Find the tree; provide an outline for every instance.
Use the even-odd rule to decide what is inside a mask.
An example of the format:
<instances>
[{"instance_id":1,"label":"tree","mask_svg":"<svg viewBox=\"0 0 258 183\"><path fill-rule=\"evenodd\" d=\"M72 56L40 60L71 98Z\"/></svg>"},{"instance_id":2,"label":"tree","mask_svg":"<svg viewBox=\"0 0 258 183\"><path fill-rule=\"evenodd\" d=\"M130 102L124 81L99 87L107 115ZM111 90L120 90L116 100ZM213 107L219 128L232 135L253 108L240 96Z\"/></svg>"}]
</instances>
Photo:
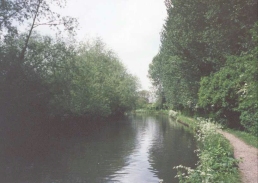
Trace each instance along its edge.
<instances>
[{"instance_id":1,"label":"tree","mask_svg":"<svg viewBox=\"0 0 258 183\"><path fill-rule=\"evenodd\" d=\"M163 90L167 101L171 105L176 109L187 109L194 110L198 101L198 93L201 78L209 75L220 70L225 64L228 55L234 55L239 56L243 51L247 51L253 48L254 44L250 30L254 25L257 20L257 0L242 1L238 0L234 1L225 1L221 0L214 2L215 1L190 0L184 1L180 0L166 1L168 17L164 25L163 31L161 33L161 47L158 55L154 57L149 72L154 84Z\"/></svg>"},{"instance_id":2,"label":"tree","mask_svg":"<svg viewBox=\"0 0 258 183\"><path fill-rule=\"evenodd\" d=\"M54 0L50 2L46 0L29 0L31 1L23 0L2 0L0 8L1 12L0 13L1 17L0 22L0 31L2 35L5 30L13 34L17 32L17 28L13 25L17 22L24 25L28 28L28 32L22 49L19 56L21 61L24 60L25 53L28 45L29 40L32 34L32 31L39 26L44 25L58 28L61 24L64 28L64 30L70 31L70 33L74 32L77 25L77 21L75 18L62 16L59 14L51 10L51 3L56 3L54 4L60 7L63 7L66 1L64 0Z\"/></svg>"},{"instance_id":3,"label":"tree","mask_svg":"<svg viewBox=\"0 0 258 183\"><path fill-rule=\"evenodd\" d=\"M258 54L258 48L256 44L256 47L248 52L244 52L239 56L228 56L226 62L225 66L220 69L219 71L207 77L202 78L199 93L199 105L205 108L209 113L214 113L216 118L221 120L222 119L226 120L232 126L239 127L238 121L247 130L255 135L258 135L258 98L257 94L258 82L257 60ZM258 39L257 32L258 24L256 23L255 27L256 28L252 29L253 35L253 41L257 43Z\"/></svg>"},{"instance_id":4,"label":"tree","mask_svg":"<svg viewBox=\"0 0 258 183\"><path fill-rule=\"evenodd\" d=\"M69 73L71 80L68 82L70 87L67 90L61 87L61 91L68 91L68 93L64 95L57 95L52 102L53 107L58 107L58 109L53 111L66 111L65 113L77 116L86 116L90 117L95 116L104 117L123 114L125 111L130 110L135 106L136 97L136 91L138 87L138 83L136 78L127 72L125 68L112 51L107 49L101 40L96 40L91 43L81 43L79 47L76 47L76 55L73 60L75 71ZM64 74L68 72L60 72L60 78L64 78ZM67 106L66 110L63 106Z\"/></svg>"},{"instance_id":5,"label":"tree","mask_svg":"<svg viewBox=\"0 0 258 183\"><path fill-rule=\"evenodd\" d=\"M23 115L23 110L40 111L47 116L66 117L95 117L107 117L113 115L120 115L129 110L134 108L137 97L138 82L136 78L127 72L126 69L112 51L107 49L102 41L98 40L93 41L93 43L69 44L63 40L53 39L49 37L43 37L37 34L33 34L28 44L27 52L22 65L19 61L19 51L23 45L22 43L23 37L9 38L8 43L1 45L0 68L0 75L1 73L0 83L3 90L0 91L0 107L9 106L4 108L10 113L15 105L18 112Z\"/></svg>"},{"instance_id":6,"label":"tree","mask_svg":"<svg viewBox=\"0 0 258 183\"><path fill-rule=\"evenodd\" d=\"M141 90L137 92L137 96L136 107L137 108L139 109L147 107L147 104L149 104L150 94L150 92L146 90Z\"/></svg>"},{"instance_id":7,"label":"tree","mask_svg":"<svg viewBox=\"0 0 258 183\"><path fill-rule=\"evenodd\" d=\"M8 110L12 111L13 106L16 106L20 112L24 109L33 107L33 109L44 112L49 111L48 105L51 98L56 95L62 93L67 92L69 84L69 79L68 74L63 74L60 78L60 72L72 71L73 68L71 63L71 59L74 53L72 49L63 42L59 41L55 41L49 37L43 37L37 34L33 34L29 42L26 56L23 63L20 62L19 57L19 51L23 46L23 35L12 38L10 37L1 45L0 70L1 77L0 80L2 90L1 91L1 105L5 106L7 104L12 106Z\"/></svg>"}]
</instances>

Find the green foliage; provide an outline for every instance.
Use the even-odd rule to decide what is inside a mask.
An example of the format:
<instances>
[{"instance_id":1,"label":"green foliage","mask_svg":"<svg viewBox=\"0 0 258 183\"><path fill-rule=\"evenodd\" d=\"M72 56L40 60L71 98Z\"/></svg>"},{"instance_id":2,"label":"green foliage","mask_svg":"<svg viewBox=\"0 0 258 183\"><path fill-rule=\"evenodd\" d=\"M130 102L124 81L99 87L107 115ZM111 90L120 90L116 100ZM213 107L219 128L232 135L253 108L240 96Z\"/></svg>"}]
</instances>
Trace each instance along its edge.
<instances>
[{"instance_id":1,"label":"green foliage","mask_svg":"<svg viewBox=\"0 0 258 183\"><path fill-rule=\"evenodd\" d=\"M221 0L217 1L188 0L184 1L180 0L166 0L166 3L168 16L161 34L161 45L159 53L154 57L149 68L149 75L157 89L159 95L164 94L168 106L170 106L175 110L179 110L190 115L197 114L204 116L214 117L218 121L234 126L242 126L254 134L257 134L257 91L257 50L257 1L250 0L244 1L225 1Z\"/></svg>"},{"instance_id":2,"label":"green foliage","mask_svg":"<svg viewBox=\"0 0 258 183\"><path fill-rule=\"evenodd\" d=\"M0 100L1 116L16 116L11 114L17 114L17 119L22 118L30 114L34 114L39 116L74 117L105 117L124 114L125 111L133 109L136 103L138 84L137 78L128 73L126 69L112 51L107 48L101 40L95 40L91 42L83 43L77 43L73 40L65 40L62 38L43 37L34 32L35 28L43 25L52 27L60 31L65 30L73 34L77 25L77 20L71 17L66 17L62 16L53 10L53 4L60 8L64 7L66 0L55 0L51 1L41 0L6 0L0 2ZM22 26L28 28L28 32L20 33L17 24L22 24Z\"/></svg>"},{"instance_id":3,"label":"green foliage","mask_svg":"<svg viewBox=\"0 0 258 183\"><path fill-rule=\"evenodd\" d=\"M198 165L196 169L192 169L188 167L185 167L181 165L175 167L178 171L177 177L179 178L180 182L185 183L208 182L228 182L226 183L235 182L240 182L240 177L239 177L237 168L238 160L233 158L233 150L230 144L222 135L217 132L218 126L206 120L199 120L196 124L197 129L198 129L196 137L199 143L199 148L197 152L199 159Z\"/></svg>"},{"instance_id":4,"label":"green foliage","mask_svg":"<svg viewBox=\"0 0 258 183\"><path fill-rule=\"evenodd\" d=\"M256 46L251 52L244 53L240 56L229 56L224 67L223 67L217 72L207 77L202 78L201 82L201 86L199 92L199 105L212 111L221 118L225 116L228 120L233 122L232 118L228 114L234 115L232 114L240 113L240 117L241 123L248 131L255 135L258 135L258 98L257 94L258 84L257 75L258 77L257 68L257 62L258 50Z\"/></svg>"},{"instance_id":5,"label":"green foliage","mask_svg":"<svg viewBox=\"0 0 258 183\"><path fill-rule=\"evenodd\" d=\"M21 24L29 30L23 38L24 42L21 49L18 53L19 53L19 58L20 62L24 62L26 52L28 48L29 41L33 33L33 30L39 26L45 25L53 28L54 27L61 32L59 28L62 26L64 30L70 33L74 34L75 28L78 26L77 19L67 16L62 16L56 12L52 11L52 3L55 3L56 7L63 7L66 1L64 0L52 0L51 2L44 0L32 0L28 1L24 0L5 0L0 2L0 16L1 14L0 23L0 40L5 37L19 35L20 32L18 30L14 25Z\"/></svg>"},{"instance_id":6,"label":"green foliage","mask_svg":"<svg viewBox=\"0 0 258 183\"><path fill-rule=\"evenodd\" d=\"M181 121L189 125L190 128L195 129L196 127L196 125L197 121L195 119L187 117L183 115L179 114L177 117L177 120Z\"/></svg>"},{"instance_id":7,"label":"green foliage","mask_svg":"<svg viewBox=\"0 0 258 183\"><path fill-rule=\"evenodd\" d=\"M93 44L82 44L79 48L75 60L78 71L73 78L71 83L72 87L70 94L71 98L69 103L73 113L82 114L94 114L104 116L112 115L122 113L133 108L136 101L136 91L138 86L136 78L128 73L122 64L112 51L106 49L104 44L100 40L96 40Z\"/></svg>"},{"instance_id":8,"label":"green foliage","mask_svg":"<svg viewBox=\"0 0 258 183\"><path fill-rule=\"evenodd\" d=\"M207 77L202 78L200 85L201 85L199 92L199 105L204 108L208 111L213 111L217 120L220 119L225 118L229 120L227 121L233 120L230 118L233 114L234 116L238 115L234 113L234 109L236 109L237 105L237 97L238 99L237 92L238 81L239 76L239 72L236 71L237 67L238 66L234 63L233 65L231 64L222 68L220 71Z\"/></svg>"},{"instance_id":9,"label":"green foliage","mask_svg":"<svg viewBox=\"0 0 258 183\"><path fill-rule=\"evenodd\" d=\"M151 114L149 115L158 114L167 115L169 111L167 110L160 109L162 110L156 110L155 108L151 108L150 106L148 107L146 108L148 109L139 109L135 110L135 113L144 114Z\"/></svg>"},{"instance_id":10,"label":"green foliage","mask_svg":"<svg viewBox=\"0 0 258 183\"><path fill-rule=\"evenodd\" d=\"M52 0L51 2L44 0L29 0L31 1L23 0L2 0L0 3L0 35L4 32L8 32L12 34L20 33L17 28L17 23L22 25L33 29L41 25L59 28L60 25L62 25L64 29L69 31L73 32L77 26L77 20L71 17L66 16L62 16L58 13L53 10L53 4L56 7L62 8L66 5L66 0Z\"/></svg>"},{"instance_id":11,"label":"green foliage","mask_svg":"<svg viewBox=\"0 0 258 183\"><path fill-rule=\"evenodd\" d=\"M137 94L136 109L140 109L147 108L149 103L150 94L149 91L145 90L140 90L142 91L138 91Z\"/></svg>"},{"instance_id":12,"label":"green foliage","mask_svg":"<svg viewBox=\"0 0 258 183\"><path fill-rule=\"evenodd\" d=\"M81 43L80 45L72 44L59 40L54 40L49 37L43 37L34 33L29 41L25 58L21 61L19 56L19 52L22 48L23 37L6 37L5 42L1 42L0 69L1 76L0 83L3 88L0 92L0 101L1 107L5 106L6 113L19 112L31 108L36 111L44 113L51 116L77 116L94 117L92 116L104 117L123 114L125 111L133 109L136 101L138 84L137 79L126 71L126 69L112 51L106 49L104 43L99 40L97 40L92 43Z\"/></svg>"},{"instance_id":13,"label":"green foliage","mask_svg":"<svg viewBox=\"0 0 258 183\"><path fill-rule=\"evenodd\" d=\"M26 61L22 63L19 58L19 54L22 46L22 35L21 38L19 37L5 39L5 42L1 42L0 45L0 82L1 87L0 94L0 106L3 113L10 115L14 113L13 115L19 115L20 113L27 112L31 110L36 109L44 112L46 109L46 99L49 99L49 93L45 91L49 88L43 81L41 76L37 73L35 68L30 64Z\"/></svg>"}]
</instances>

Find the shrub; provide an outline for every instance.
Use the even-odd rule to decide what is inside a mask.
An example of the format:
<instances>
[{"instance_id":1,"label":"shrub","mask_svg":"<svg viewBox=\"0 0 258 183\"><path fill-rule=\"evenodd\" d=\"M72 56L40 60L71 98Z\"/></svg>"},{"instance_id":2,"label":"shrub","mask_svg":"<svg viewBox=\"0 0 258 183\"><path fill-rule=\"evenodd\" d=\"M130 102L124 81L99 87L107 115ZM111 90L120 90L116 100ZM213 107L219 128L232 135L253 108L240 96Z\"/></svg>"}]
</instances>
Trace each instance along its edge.
<instances>
[{"instance_id":1,"label":"shrub","mask_svg":"<svg viewBox=\"0 0 258 183\"><path fill-rule=\"evenodd\" d=\"M199 119L196 124L197 128L196 138L199 143L199 147L196 151L200 161L196 164L198 165L196 169L192 169L188 167L185 167L181 165L174 167L178 171L177 178L179 178L180 183L192 183L201 182L205 183L214 182L212 183L219 182L239 182L238 170L237 169L238 160L234 159L232 147L231 147L229 142L220 134L216 131L221 127L218 125L213 123L209 120L201 120Z\"/></svg>"}]
</instances>

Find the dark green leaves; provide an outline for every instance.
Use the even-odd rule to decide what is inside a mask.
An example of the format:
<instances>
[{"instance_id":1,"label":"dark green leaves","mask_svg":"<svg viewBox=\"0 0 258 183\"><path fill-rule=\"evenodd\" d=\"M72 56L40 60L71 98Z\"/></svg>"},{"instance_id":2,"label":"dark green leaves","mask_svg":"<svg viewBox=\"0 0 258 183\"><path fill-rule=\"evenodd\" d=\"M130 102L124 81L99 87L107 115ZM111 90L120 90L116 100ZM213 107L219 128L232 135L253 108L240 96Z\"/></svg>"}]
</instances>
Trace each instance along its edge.
<instances>
[{"instance_id":1,"label":"dark green leaves","mask_svg":"<svg viewBox=\"0 0 258 183\"><path fill-rule=\"evenodd\" d=\"M244 85L249 88L250 93L254 90L256 79L250 75L256 75L251 68L257 68L257 64L255 64L255 49L257 49L257 15L257 1L251 0L243 1L239 0L233 1L227 1L221 0L215 1L209 0L205 1L201 0L175 0L166 2L168 16L161 34L161 46L158 55L154 57L149 69L149 74L154 84L159 90L160 95L163 91L169 105L175 109L180 110L202 111L200 115L206 115L213 112L212 116L218 116L229 121L239 121L239 115L243 124L244 118L248 119L248 127L252 123L257 123L251 121L251 112L248 118L246 112L256 109L247 98L240 97L240 91L246 91ZM255 94L250 95L252 101ZM199 107L197 104L199 99ZM244 102L246 106L243 107ZM228 117L235 116L234 118Z\"/></svg>"}]
</instances>

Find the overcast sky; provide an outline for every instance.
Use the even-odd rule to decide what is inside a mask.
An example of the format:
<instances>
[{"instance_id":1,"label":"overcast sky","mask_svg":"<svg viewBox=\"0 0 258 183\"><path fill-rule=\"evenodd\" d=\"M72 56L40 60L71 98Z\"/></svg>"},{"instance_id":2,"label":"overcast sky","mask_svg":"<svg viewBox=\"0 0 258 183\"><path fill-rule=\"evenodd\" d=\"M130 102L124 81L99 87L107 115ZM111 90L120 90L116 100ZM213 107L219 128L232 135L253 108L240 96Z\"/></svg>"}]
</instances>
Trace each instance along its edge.
<instances>
[{"instance_id":1,"label":"overcast sky","mask_svg":"<svg viewBox=\"0 0 258 183\"><path fill-rule=\"evenodd\" d=\"M137 76L140 80L143 89L148 89L151 85L149 80L147 77L149 64L151 63L152 59L158 52L160 44L160 34L166 15L166 8L164 4L164 0L68 0L65 10L65 14L78 18L80 29L77 33L79 39L99 37L105 42L107 46L115 52L127 68L129 72Z\"/></svg>"}]
</instances>

